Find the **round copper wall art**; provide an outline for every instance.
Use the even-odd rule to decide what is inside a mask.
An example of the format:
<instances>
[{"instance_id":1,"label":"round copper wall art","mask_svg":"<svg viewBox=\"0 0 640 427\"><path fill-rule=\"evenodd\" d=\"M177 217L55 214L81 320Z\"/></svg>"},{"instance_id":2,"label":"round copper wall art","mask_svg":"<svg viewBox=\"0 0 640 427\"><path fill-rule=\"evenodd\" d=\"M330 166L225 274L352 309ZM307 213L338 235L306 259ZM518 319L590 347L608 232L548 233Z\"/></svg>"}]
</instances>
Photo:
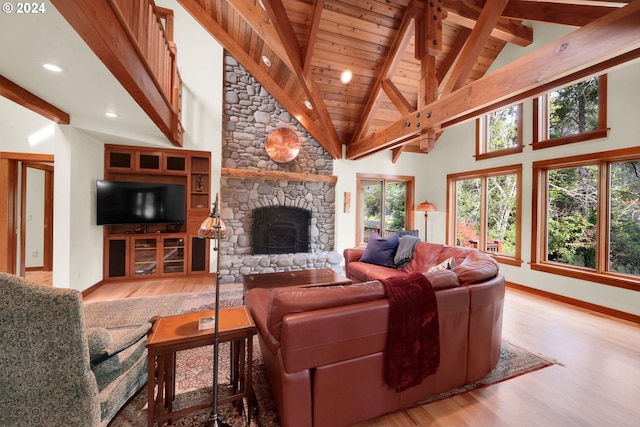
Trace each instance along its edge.
<instances>
[{"instance_id":1,"label":"round copper wall art","mask_svg":"<svg viewBox=\"0 0 640 427\"><path fill-rule=\"evenodd\" d=\"M300 149L300 143L299 138L295 131L289 128L282 127L273 130L268 135L266 139L265 148L268 156L274 161L278 163L286 163L292 161L298 156Z\"/></svg>"}]
</instances>

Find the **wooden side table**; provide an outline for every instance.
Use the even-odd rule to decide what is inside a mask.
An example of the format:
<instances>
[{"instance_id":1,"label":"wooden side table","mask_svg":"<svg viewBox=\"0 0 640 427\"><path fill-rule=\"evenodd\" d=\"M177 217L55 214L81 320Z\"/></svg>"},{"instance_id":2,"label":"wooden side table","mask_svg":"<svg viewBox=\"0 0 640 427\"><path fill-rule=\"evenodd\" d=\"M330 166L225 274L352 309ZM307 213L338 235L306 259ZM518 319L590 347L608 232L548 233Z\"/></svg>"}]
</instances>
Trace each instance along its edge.
<instances>
[{"instance_id":1,"label":"wooden side table","mask_svg":"<svg viewBox=\"0 0 640 427\"><path fill-rule=\"evenodd\" d=\"M191 412L212 407L212 403L200 404L173 412L173 403L175 399L175 386L176 352L207 345L214 344L214 329L198 330L199 318L213 316L215 311L206 311L159 318L155 323L147 341L148 359L148 426L152 427L156 423L160 425L167 420L171 421ZM256 332L255 325L246 306L219 309L219 342L231 342L231 373L232 395L218 399L220 404L247 398L247 418L250 425L252 406L252 368L253 336ZM156 391L154 378L158 382Z\"/></svg>"}]
</instances>

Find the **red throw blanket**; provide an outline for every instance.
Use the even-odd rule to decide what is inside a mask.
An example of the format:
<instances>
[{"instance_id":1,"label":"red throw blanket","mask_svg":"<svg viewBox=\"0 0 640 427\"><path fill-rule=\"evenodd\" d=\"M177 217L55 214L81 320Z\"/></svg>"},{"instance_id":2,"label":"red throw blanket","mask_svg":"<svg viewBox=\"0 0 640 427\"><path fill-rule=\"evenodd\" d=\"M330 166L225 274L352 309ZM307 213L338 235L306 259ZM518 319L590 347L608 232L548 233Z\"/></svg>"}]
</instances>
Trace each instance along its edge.
<instances>
[{"instance_id":1,"label":"red throw blanket","mask_svg":"<svg viewBox=\"0 0 640 427\"><path fill-rule=\"evenodd\" d=\"M415 272L408 275L394 276L381 281L386 291L389 302L389 330L387 348L385 379L389 387L402 391L419 384L428 376L436 372L440 361L439 324L436 298L434 289L428 279L423 274Z\"/></svg>"}]
</instances>

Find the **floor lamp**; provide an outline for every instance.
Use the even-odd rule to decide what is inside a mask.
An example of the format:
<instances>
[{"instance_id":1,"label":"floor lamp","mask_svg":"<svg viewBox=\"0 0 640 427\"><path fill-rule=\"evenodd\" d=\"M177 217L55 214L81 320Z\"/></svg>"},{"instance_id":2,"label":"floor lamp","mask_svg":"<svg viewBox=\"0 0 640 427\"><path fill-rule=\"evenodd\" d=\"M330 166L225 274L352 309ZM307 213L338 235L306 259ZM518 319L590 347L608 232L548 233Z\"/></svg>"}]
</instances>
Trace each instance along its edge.
<instances>
[{"instance_id":1,"label":"floor lamp","mask_svg":"<svg viewBox=\"0 0 640 427\"><path fill-rule=\"evenodd\" d=\"M419 211L424 211L425 225L425 242L427 242L427 233L428 213L430 211L436 211L436 209L435 205L430 202L426 201L424 201L417 206L416 210Z\"/></svg>"},{"instance_id":2,"label":"floor lamp","mask_svg":"<svg viewBox=\"0 0 640 427\"><path fill-rule=\"evenodd\" d=\"M217 193L209 216L202 222L197 235L201 238L213 240L214 244L213 250L216 251L217 262L216 266L217 270L216 274L215 293L215 308L213 358L213 407L211 416L210 427L231 427L220 419L218 412L218 380L219 358L219 304L220 282L220 241L222 237L226 237L226 226L220 217L219 202L219 196Z\"/></svg>"}]
</instances>

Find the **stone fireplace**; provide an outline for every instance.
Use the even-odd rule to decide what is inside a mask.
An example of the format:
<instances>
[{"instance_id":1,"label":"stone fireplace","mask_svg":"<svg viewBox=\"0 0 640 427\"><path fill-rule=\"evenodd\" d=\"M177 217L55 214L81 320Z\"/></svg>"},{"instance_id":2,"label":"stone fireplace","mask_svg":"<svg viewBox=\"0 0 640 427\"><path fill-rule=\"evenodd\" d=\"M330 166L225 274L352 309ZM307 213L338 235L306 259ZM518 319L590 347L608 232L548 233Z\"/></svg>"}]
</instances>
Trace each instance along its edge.
<instances>
[{"instance_id":1,"label":"stone fireplace","mask_svg":"<svg viewBox=\"0 0 640 427\"><path fill-rule=\"evenodd\" d=\"M227 236L221 243L221 261L220 270L222 283L241 282L243 275L248 274L316 268L331 268L342 273L343 256L334 250L335 232L335 185L338 177L333 176L333 159L282 106L277 103L233 57L225 52L224 122L220 200L221 216L227 226ZM256 251L256 221L267 234L267 243L258 241L258 246L269 246L268 239L275 240L288 236L290 242L294 233L296 242L302 230L295 231L280 221L267 220L271 227L262 227L265 219L256 216L268 211L308 212L308 224L303 227L307 232L306 241L291 248L282 247L277 250ZM266 137L271 130L285 126L294 130L300 138L300 151L296 158L286 163L279 163L269 158L265 148Z\"/></svg>"},{"instance_id":2,"label":"stone fireplace","mask_svg":"<svg viewBox=\"0 0 640 427\"><path fill-rule=\"evenodd\" d=\"M305 253L309 252L309 235L311 212L305 209L286 206L269 206L255 209L252 213L253 218L252 227L252 255L262 254Z\"/></svg>"}]
</instances>

